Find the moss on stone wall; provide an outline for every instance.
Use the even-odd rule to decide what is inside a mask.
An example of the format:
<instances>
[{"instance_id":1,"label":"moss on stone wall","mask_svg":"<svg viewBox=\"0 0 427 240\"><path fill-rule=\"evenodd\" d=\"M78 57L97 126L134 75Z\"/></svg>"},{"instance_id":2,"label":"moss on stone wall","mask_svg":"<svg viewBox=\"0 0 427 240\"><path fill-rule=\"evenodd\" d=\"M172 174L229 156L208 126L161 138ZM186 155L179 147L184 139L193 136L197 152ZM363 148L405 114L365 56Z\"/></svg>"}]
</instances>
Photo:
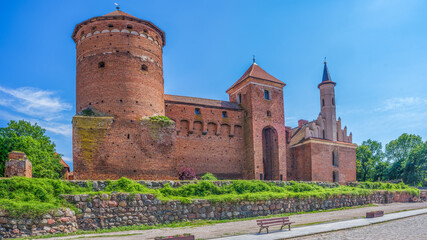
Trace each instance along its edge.
<instances>
[{"instance_id":1,"label":"moss on stone wall","mask_svg":"<svg viewBox=\"0 0 427 240\"><path fill-rule=\"evenodd\" d=\"M148 129L151 135L153 141L154 141L159 144L163 144L169 142L175 130L175 122L167 117L163 116L152 116L150 117L145 117L140 119L141 124Z\"/></svg>"},{"instance_id":2,"label":"moss on stone wall","mask_svg":"<svg viewBox=\"0 0 427 240\"><path fill-rule=\"evenodd\" d=\"M95 154L98 147L104 140L107 131L113 122L114 117L104 117L82 116L73 116L73 126L74 136L76 139L77 148L80 149L80 158L86 162L86 164L90 164Z\"/></svg>"}]
</instances>

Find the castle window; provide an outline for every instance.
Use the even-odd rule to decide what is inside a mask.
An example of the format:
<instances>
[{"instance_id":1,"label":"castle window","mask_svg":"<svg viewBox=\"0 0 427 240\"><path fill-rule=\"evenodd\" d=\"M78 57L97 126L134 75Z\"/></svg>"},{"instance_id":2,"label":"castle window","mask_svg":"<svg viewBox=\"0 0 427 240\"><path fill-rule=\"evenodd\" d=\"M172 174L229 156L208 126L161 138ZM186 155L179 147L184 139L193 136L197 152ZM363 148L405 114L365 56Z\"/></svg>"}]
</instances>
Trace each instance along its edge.
<instances>
[{"instance_id":1,"label":"castle window","mask_svg":"<svg viewBox=\"0 0 427 240\"><path fill-rule=\"evenodd\" d=\"M338 154L337 150L334 150L332 153L332 165L336 167L340 166L337 164L339 164L338 159Z\"/></svg>"},{"instance_id":2,"label":"castle window","mask_svg":"<svg viewBox=\"0 0 427 240\"><path fill-rule=\"evenodd\" d=\"M325 139L325 130L323 130L322 134L323 132L323 139Z\"/></svg>"},{"instance_id":3,"label":"castle window","mask_svg":"<svg viewBox=\"0 0 427 240\"><path fill-rule=\"evenodd\" d=\"M269 111L267 111L267 117L271 117L271 112Z\"/></svg>"},{"instance_id":4,"label":"castle window","mask_svg":"<svg viewBox=\"0 0 427 240\"><path fill-rule=\"evenodd\" d=\"M127 29L133 29L132 25L127 25Z\"/></svg>"},{"instance_id":5,"label":"castle window","mask_svg":"<svg viewBox=\"0 0 427 240\"><path fill-rule=\"evenodd\" d=\"M229 117L227 116L227 112L225 111L222 112L222 117L225 118Z\"/></svg>"},{"instance_id":6,"label":"castle window","mask_svg":"<svg viewBox=\"0 0 427 240\"><path fill-rule=\"evenodd\" d=\"M270 91L268 90L264 90L264 96L266 100L270 100L271 99L270 96Z\"/></svg>"},{"instance_id":7,"label":"castle window","mask_svg":"<svg viewBox=\"0 0 427 240\"><path fill-rule=\"evenodd\" d=\"M332 100L332 105L335 106L335 101L333 97Z\"/></svg>"},{"instance_id":8,"label":"castle window","mask_svg":"<svg viewBox=\"0 0 427 240\"><path fill-rule=\"evenodd\" d=\"M199 108L195 108L195 113L196 115L200 115L201 113L200 109Z\"/></svg>"},{"instance_id":9,"label":"castle window","mask_svg":"<svg viewBox=\"0 0 427 240\"><path fill-rule=\"evenodd\" d=\"M141 70L144 72L148 72L148 68L147 65L144 64L141 66Z\"/></svg>"},{"instance_id":10,"label":"castle window","mask_svg":"<svg viewBox=\"0 0 427 240\"><path fill-rule=\"evenodd\" d=\"M242 97L240 93L237 95L237 103L240 104L241 104L242 100Z\"/></svg>"},{"instance_id":11,"label":"castle window","mask_svg":"<svg viewBox=\"0 0 427 240\"><path fill-rule=\"evenodd\" d=\"M109 24L108 26L109 28L113 28L115 26L113 24Z\"/></svg>"},{"instance_id":12,"label":"castle window","mask_svg":"<svg viewBox=\"0 0 427 240\"><path fill-rule=\"evenodd\" d=\"M337 171L333 171L332 178L333 178L333 182L339 182L339 172Z\"/></svg>"},{"instance_id":13,"label":"castle window","mask_svg":"<svg viewBox=\"0 0 427 240\"><path fill-rule=\"evenodd\" d=\"M325 106L325 102L323 98L322 101L322 106Z\"/></svg>"},{"instance_id":14,"label":"castle window","mask_svg":"<svg viewBox=\"0 0 427 240\"><path fill-rule=\"evenodd\" d=\"M104 68L105 66L105 62L102 61L98 63L98 68Z\"/></svg>"}]
</instances>

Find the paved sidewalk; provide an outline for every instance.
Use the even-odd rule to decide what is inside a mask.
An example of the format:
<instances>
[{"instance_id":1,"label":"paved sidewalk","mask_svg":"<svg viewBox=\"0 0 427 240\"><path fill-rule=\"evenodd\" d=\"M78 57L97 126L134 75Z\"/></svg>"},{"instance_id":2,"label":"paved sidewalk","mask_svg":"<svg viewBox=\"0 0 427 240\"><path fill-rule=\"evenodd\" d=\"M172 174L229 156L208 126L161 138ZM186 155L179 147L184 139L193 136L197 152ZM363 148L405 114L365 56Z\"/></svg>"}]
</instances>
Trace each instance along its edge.
<instances>
[{"instance_id":1,"label":"paved sidewalk","mask_svg":"<svg viewBox=\"0 0 427 240\"><path fill-rule=\"evenodd\" d=\"M367 226L372 224L395 220L418 215L423 214L427 214L427 208L424 209L414 210L396 213L387 214L382 217L374 218L364 218L331 223L321 224L295 228L290 231L278 231L267 234L251 234L235 236L223 238L217 238L223 240L267 240L282 239L298 237L309 235L322 233L353 228L358 227Z\"/></svg>"},{"instance_id":2,"label":"paved sidewalk","mask_svg":"<svg viewBox=\"0 0 427 240\"><path fill-rule=\"evenodd\" d=\"M197 239L211 239L229 236L257 233L259 229L256 224L256 220L244 220L240 221L191 227L175 228L166 228L147 230L135 230L118 232L91 234L78 235L62 237L54 237L49 239L89 239L93 238L97 240L152 240L157 236L178 235L176 234L190 233L195 235ZM423 208L427 209L427 202L422 202L418 203L403 203L381 204L376 206L324 212L298 214L290 216L291 221L296 222L296 226L300 225L350 220L364 217L366 212L370 211L383 210L386 214L401 211L419 209Z\"/></svg>"}]
</instances>

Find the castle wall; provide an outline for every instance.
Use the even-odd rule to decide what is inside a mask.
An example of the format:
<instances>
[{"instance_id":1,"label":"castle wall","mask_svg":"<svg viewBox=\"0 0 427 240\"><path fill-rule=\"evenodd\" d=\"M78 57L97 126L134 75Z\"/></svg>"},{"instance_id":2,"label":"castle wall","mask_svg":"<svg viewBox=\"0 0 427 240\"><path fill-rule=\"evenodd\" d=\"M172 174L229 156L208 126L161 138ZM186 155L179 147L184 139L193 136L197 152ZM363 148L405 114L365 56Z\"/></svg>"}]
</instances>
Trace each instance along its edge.
<instances>
[{"instance_id":1,"label":"castle wall","mask_svg":"<svg viewBox=\"0 0 427 240\"><path fill-rule=\"evenodd\" d=\"M312 149L311 143L305 144L289 148L287 154L287 180L302 181L312 181L312 163L311 165L312 160L311 147Z\"/></svg>"},{"instance_id":2,"label":"castle wall","mask_svg":"<svg viewBox=\"0 0 427 240\"><path fill-rule=\"evenodd\" d=\"M244 149L243 126L243 111L234 109L214 107L203 105L166 102L166 116L176 121L176 141L173 156L175 163L175 175L177 175L181 167L192 167L198 176L208 172L212 173L221 178L234 179L243 177L242 170L244 165L245 157L243 153ZM200 115L194 114L197 107L200 111ZM226 112L227 118L223 117L223 112Z\"/></svg>"},{"instance_id":3,"label":"castle wall","mask_svg":"<svg viewBox=\"0 0 427 240\"><path fill-rule=\"evenodd\" d=\"M340 144L339 142L321 141L316 141L311 144L312 164L312 181L333 181L333 171L338 171L339 175L339 183L343 184L347 182L352 182L356 181L356 146L352 144ZM333 166L333 156L334 151L337 153L338 166Z\"/></svg>"}]
</instances>

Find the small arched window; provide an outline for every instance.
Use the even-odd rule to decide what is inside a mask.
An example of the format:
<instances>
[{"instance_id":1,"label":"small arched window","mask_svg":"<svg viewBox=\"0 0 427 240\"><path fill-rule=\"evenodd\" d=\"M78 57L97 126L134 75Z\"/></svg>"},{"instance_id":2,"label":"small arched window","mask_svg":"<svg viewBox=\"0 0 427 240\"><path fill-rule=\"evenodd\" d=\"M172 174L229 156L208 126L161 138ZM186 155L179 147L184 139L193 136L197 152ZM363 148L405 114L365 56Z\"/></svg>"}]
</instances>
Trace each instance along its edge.
<instances>
[{"instance_id":1,"label":"small arched window","mask_svg":"<svg viewBox=\"0 0 427 240\"><path fill-rule=\"evenodd\" d=\"M325 134L325 130L322 131L323 135L323 139L327 138L326 137Z\"/></svg>"},{"instance_id":2,"label":"small arched window","mask_svg":"<svg viewBox=\"0 0 427 240\"><path fill-rule=\"evenodd\" d=\"M113 24L109 24L108 26L109 28L113 28L115 26Z\"/></svg>"},{"instance_id":3,"label":"small arched window","mask_svg":"<svg viewBox=\"0 0 427 240\"><path fill-rule=\"evenodd\" d=\"M325 102L323 98L322 101L322 106L325 106Z\"/></svg>"},{"instance_id":4,"label":"small arched window","mask_svg":"<svg viewBox=\"0 0 427 240\"><path fill-rule=\"evenodd\" d=\"M267 117L271 117L271 112L269 111L267 111Z\"/></svg>"},{"instance_id":5,"label":"small arched window","mask_svg":"<svg viewBox=\"0 0 427 240\"><path fill-rule=\"evenodd\" d=\"M222 113L222 117L225 118L229 117L228 116L226 111L223 111Z\"/></svg>"},{"instance_id":6,"label":"small arched window","mask_svg":"<svg viewBox=\"0 0 427 240\"><path fill-rule=\"evenodd\" d=\"M141 66L141 70L144 72L148 72L148 68L147 65L144 64Z\"/></svg>"},{"instance_id":7,"label":"small arched window","mask_svg":"<svg viewBox=\"0 0 427 240\"><path fill-rule=\"evenodd\" d=\"M132 25L127 25L127 29L133 29Z\"/></svg>"},{"instance_id":8,"label":"small arched window","mask_svg":"<svg viewBox=\"0 0 427 240\"><path fill-rule=\"evenodd\" d=\"M98 63L98 68L104 68L105 66L105 62L102 61Z\"/></svg>"},{"instance_id":9,"label":"small arched window","mask_svg":"<svg viewBox=\"0 0 427 240\"><path fill-rule=\"evenodd\" d=\"M201 113L200 108L195 108L195 113L196 115L200 115Z\"/></svg>"},{"instance_id":10,"label":"small arched window","mask_svg":"<svg viewBox=\"0 0 427 240\"><path fill-rule=\"evenodd\" d=\"M332 105L335 106L335 101L333 97L332 100Z\"/></svg>"},{"instance_id":11,"label":"small arched window","mask_svg":"<svg viewBox=\"0 0 427 240\"><path fill-rule=\"evenodd\" d=\"M270 91L268 90L264 90L264 96L266 100L270 100L271 99L270 95Z\"/></svg>"}]
</instances>

